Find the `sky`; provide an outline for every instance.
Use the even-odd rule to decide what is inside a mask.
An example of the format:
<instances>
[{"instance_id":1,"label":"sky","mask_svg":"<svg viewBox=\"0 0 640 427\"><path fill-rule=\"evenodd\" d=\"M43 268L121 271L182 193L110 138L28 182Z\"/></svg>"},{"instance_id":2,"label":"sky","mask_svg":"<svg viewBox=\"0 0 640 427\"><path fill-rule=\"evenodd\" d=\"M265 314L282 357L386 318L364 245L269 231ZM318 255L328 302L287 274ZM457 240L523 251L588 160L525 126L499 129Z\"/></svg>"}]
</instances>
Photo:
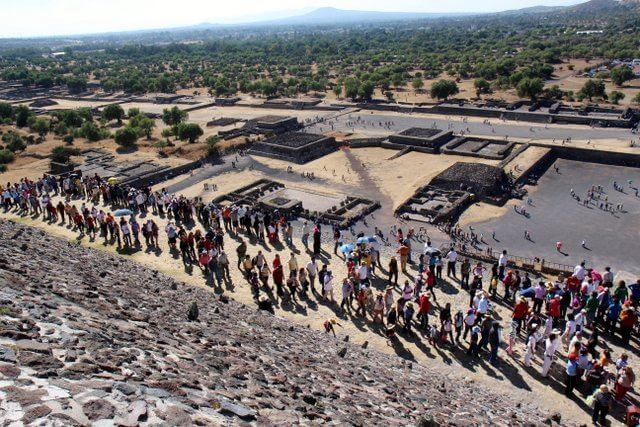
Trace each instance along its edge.
<instances>
[{"instance_id":1,"label":"sky","mask_svg":"<svg viewBox=\"0 0 640 427\"><path fill-rule=\"evenodd\" d=\"M237 23L288 16L322 7L334 7L344 9L359 10L415 12L494 12L540 5L553 6L575 4L585 0L394 0L232 0L179 0L175 1L159 0L0 0L0 14L3 18L0 27L0 37L22 37L81 34L175 27L205 23Z\"/></svg>"}]
</instances>

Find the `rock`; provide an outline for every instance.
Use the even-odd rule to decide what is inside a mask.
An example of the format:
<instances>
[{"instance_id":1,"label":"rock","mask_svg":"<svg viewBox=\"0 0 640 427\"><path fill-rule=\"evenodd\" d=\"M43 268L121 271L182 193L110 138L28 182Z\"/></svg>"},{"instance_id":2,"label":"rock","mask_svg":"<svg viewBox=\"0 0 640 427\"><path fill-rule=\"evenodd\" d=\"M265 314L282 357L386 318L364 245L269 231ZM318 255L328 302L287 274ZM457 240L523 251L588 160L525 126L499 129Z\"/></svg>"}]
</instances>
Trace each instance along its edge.
<instances>
[{"instance_id":1,"label":"rock","mask_svg":"<svg viewBox=\"0 0 640 427\"><path fill-rule=\"evenodd\" d=\"M41 398L47 394L46 391L40 389L36 390L30 390L14 386L9 386L2 389L6 394L7 401L14 401L18 403L24 407L35 404L41 402Z\"/></svg>"},{"instance_id":2,"label":"rock","mask_svg":"<svg viewBox=\"0 0 640 427\"><path fill-rule=\"evenodd\" d=\"M106 271L102 271L99 273L99 277L101 278L105 278L108 274L108 272Z\"/></svg>"},{"instance_id":3,"label":"rock","mask_svg":"<svg viewBox=\"0 0 640 427\"><path fill-rule=\"evenodd\" d=\"M9 362L13 363L16 362L16 356L15 352L11 349L7 347L0 345L0 361Z\"/></svg>"},{"instance_id":4,"label":"rock","mask_svg":"<svg viewBox=\"0 0 640 427\"><path fill-rule=\"evenodd\" d=\"M116 409L111 403L105 400L101 399L96 399L87 402L83 404L82 409L84 413L90 421L94 421L102 419L111 419L114 417Z\"/></svg>"},{"instance_id":5,"label":"rock","mask_svg":"<svg viewBox=\"0 0 640 427\"><path fill-rule=\"evenodd\" d=\"M361 344L361 348L366 349L368 346L369 342L366 340Z\"/></svg>"},{"instance_id":6,"label":"rock","mask_svg":"<svg viewBox=\"0 0 640 427\"><path fill-rule=\"evenodd\" d=\"M130 404L127 410L128 412L126 419L126 425L133 426L137 425L141 421L146 421L147 417L147 403L141 400L137 400Z\"/></svg>"},{"instance_id":7,"label":"rock","mask_svg":"<svg viewBox=\"0 0 640 427\"><path fill-rule=\"evenodd\" d=\"M23 340L18 340L15 344L19 350L24 350L36 352L46 354L51 354L51 349L50 344L32 340L27 340L21 339Z\"/></svg>"},{"instance_id":8,"label":"rock","mask_svg":"<svg viewBox=\"0 0 640 427\"><path fill-rule=\"evenodd\" d=\"M27 409L21 421L26 425L30 424L38 419L45 417L52 412L48 406L42 405L34 406Z\"/></svg>"},{"instance_id":9,"label":"rock","mask_svg":"<svg viewBox=\"0 0 640 427\"><path fill-rule=\"evenodd\" d=\"M0 374L1 374L9 378L17 378L20 374L20 369L17 367L13 365L7 364L0 364Z\"/></svg>"},{"instance_id":10,"label":"rock","mask_svg":"<svg viewBox=\"0 0 640 427\"><path fill-rule=\"evenodd\" d=\"M115 384L113 388L117 390L127 396L133 395L137 390L137 388L132 385L128 383L124 383L120 382Z\"/></svg>"},{"instance_id":11,"label":"rock","mask_svg":"<svg viewBox=\"0 0 640 427\"><path fill-rule=\"evenodd\" d=\"M256 411L241 405L236 404L228 402L221 402L219 411L222 413L229 413L235 415L244 420L250 421L255 419L257 414Z\"/></svg>"},{"instance_id":12,"label":"rock","mask_svg":"<svg viewBox=\"0 0 640 427\"><path fill-rule=\"evenodd\" d=\"M347 352L347 347L343 347L339 349L337 353L338 356L344 358L346 356Z\"/></svg>"},{"instance_id":13,"label":"rock","mask_svg":"<svg viewBox=\"0 0 640 427\"><path fill-rule=\"evenodd\" d=\"M199 315L199 311L197 303L193 301L190 306L187 316L188 320L194 322L198 320Z\"/></svg>"},{"instance_id":14,"label":"rock","mask_svg":"<svg viewBox=\"0 0 640 427\"><path fill-rule=\"evenodd\" d=\"M20 351L18 358L18 360L22 365L30 367L35 369L39 371L52 370L58 369L64 366L63 363L51 355L38 353L29 351Z\"/></svg>"},{"instance_id":15,"label":"rock","mask_svg":"<svg viewBox=\"0 0 640 427\"><path fill-rule=\"evenodd\" d=\"M346 335L343 340L345 342L349 342L349 338L350 339L348 335Z\"/></svg>"},{"instance_id":16,"label":"rock","mask_svg":"<svg viewBox=\"0 0 640 427\"><path fill-rule=\"evenodd\" d=\"M215 308L214 306L213 313L218 314L220 313L220 310L218 306L216 306Z\"/></svg>"},{"instance_id":17,"label":"rock","mask_svg":"<svg viewBox=\"0 0 640 427\"><path fill-rule=\"evenodd\" d=\"M317 400L314 396L310 395L304 395L302 398L304 402L310 405L315 405L317 401Z\"/></svg>"}]
</instances>

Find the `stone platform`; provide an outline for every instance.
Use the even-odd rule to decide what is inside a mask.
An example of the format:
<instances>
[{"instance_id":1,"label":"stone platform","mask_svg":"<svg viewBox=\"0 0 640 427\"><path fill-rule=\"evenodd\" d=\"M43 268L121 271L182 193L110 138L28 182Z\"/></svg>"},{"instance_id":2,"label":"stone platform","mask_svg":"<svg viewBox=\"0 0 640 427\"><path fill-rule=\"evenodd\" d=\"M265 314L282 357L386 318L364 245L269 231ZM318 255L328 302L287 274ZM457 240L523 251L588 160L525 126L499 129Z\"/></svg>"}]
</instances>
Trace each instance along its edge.
<instances>
[{"instance_id":1,"label":"stone platform","mask_svg":"<svg viewBox=\"0 0 640 427\"><path fill-rule=\"evenodd\" d=\"M262 141L255 142L249 151L249 154L274 158L287 161L298 164L303 164L316 159L337 150L338 144L333 137L329 137L319 134L315 134L299 132L290 132L274 136Z\"/></svg>"}]
</instances>

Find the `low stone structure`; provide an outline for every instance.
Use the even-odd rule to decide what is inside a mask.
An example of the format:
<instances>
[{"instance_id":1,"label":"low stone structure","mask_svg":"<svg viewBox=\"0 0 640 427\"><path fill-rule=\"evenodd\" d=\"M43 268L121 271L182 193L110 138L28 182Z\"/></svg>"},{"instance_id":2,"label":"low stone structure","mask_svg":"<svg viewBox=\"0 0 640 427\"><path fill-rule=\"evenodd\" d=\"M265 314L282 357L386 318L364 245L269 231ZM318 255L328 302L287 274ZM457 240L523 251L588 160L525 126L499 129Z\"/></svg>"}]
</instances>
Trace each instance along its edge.
<instances>
[{"instance_id":1,"label":"low stone structure","mask_svg":"<svg viewBox=\"0 0 640 427\"><path fill-rule=\"evenodd\" d=\"M446 154L469 156L495 160L504 160L511 152L516 144L511 141L485 138L469 137L457 137L446 145L441 151Z\"/></svg>"},{"instance_id":2,"label":"low stone structure","mask_svg":"<svg viewBox=\"0 0 640 427\"><path fill-rule=\"evenodd\" d=\"M329 137L319 134L315 134L300 132L289 132L268 138L266 140L255 142L251 147L249 154L269 157L288 161L299 164L303 164L328 154L338 149L338 144L334 137Z\"/></svg>"},{"instance_id":3,"label":"low stone structure","mask_svg":"<svg viewBox=\"0 0 640 427\"><path fill-rule=\"evenodd\" d=\"M346 227L379 208L381 204L370 200L349 196L345 197L317 194L302 190L286 188L284 184L266 179L261 179L212 200L215 203L223 206L230 204L256 206L273 211L277 210L292 220L300 217L328 224Z\"/></svg>"},{"instance_id":4,"label":"low stone structure","mask_svg":"<svg viewBox=\"0 0 640 427\"><path fill-rule=\"evenodd\" d=\"M491 200L503 199L510 191L510 183L503 169L499 167L477 163L473 163L457 162L433 178L429 185L448 191L467 191L475 195L476 197Z\"/></svg>"},{"instance_id":5,"label":"low stone structure","mask_svg":"<svg viewBox=\"0 0 640 427\"><path fill-rule=\"evenodd\" d=\"M226 139L232 139L240 136L259 135L276 135L288 132L296 131L302 128L296 117L290 116L267 115L253 119L247 120L244 126L240 128L224 131L220 131L219 135Z\"/></svg>"},{"instance_id":6,"label":"low stone structure","mask_svg":"<svg viewBox=\"0 0 640 427\"><path fill-rule=\"evenodd\" d=\"M396 210L397 214L409 219L419 221L435 224L448 221L454 218L461 213L473 202L474 198L469 192L458 190L445 190L431 185L427 185L418 189L414 195Z\"/></svg>"},{"instance_id":7,"label":"low stone structure","mask_svg":"<svg viewBox=\"0 0 640 427\"><path fill-rule=\"evenodd\" d=\"M442 146L448 142L453 138L453 131L443 131L439 129L422 128L412 127L389 137L389 142L393 144L398 144L404 146L409 146L417 148L421 151L435 154L439 152L441 146Z\"/></svg>"},{"instance_id":8,"label":"low stone structure","mask_svg":"<svg viewBox=\"0 0 640 427\"><path fill-rule=\"evenodd\" d=\"M190 171L200 166L202 162L198 161L190 162L173 167L158 164L150 160L126 161L116 160L114 155L106 151L99 149L90 149L82 152L81 155L84 158L84 162L70 169L69 167L64 168L52 161L51 172L55 174L67 173L73 171L81 175L88 175L92 176L96 174L102 178L106 179L111 178L116 178L120 184L127 185L134 187L142 187L152 185Z\"/></svg>"},{"instance_id":9,"label":"low stone structure","mask_svg":"<svg viewBox=\"0 0 640 427\"><path fill-rule=\"evenodd\" d=\"M219 127L228 126L239 122L242 120L235 118L223 117L219 117L221 118L214 119L206 123L207 128L208 127Z\"/></svg>"}]
</instances>

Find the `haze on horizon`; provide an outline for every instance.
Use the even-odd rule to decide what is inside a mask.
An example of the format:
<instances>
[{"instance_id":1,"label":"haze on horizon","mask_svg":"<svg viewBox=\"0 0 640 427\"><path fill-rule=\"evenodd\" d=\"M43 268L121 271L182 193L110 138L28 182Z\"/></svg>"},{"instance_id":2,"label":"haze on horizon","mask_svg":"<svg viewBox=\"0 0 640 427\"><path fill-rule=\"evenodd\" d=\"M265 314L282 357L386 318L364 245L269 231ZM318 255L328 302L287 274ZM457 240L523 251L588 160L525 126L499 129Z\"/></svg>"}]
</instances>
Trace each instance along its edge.
<instances>
[{"instance_id":1,"label":"haze on horizon","mask_svg":"<svg viewBox=\"0 0 640 427\"><path fill-rule=\"evenodd\" d=\"M534 6L564 6L580 3L586 0L488 0L471 4L466 0L437 1L433 0L400 0L393 2L385 0L279 0L272 2L261 0L240 0L233 2L222 2L218 0L183 0L177 3L162 0L0 0L0 9L4 17L0 32L2 38L16 38L84 34L178 27L205 23L230 24L280 18L300 14L322 7L333 7L342 9L393 12L452 13L485 13L524 8Z\"/></svg>"}]
</instances>

